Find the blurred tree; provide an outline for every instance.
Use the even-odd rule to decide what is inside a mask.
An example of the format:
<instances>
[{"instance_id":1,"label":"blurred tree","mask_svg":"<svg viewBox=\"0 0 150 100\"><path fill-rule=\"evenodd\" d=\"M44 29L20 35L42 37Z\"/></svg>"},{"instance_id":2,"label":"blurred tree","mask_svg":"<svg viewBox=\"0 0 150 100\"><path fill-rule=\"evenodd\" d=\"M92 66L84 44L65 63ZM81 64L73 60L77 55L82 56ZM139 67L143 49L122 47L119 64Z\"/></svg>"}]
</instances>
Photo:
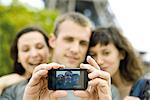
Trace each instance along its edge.
<instances>
[{"instance_id":1,"label":"blurred tree","mask_svg":"<svg viewBox=\"0 0 150 100\"><path fill-rule=\"evenodd\" d=\"M41 10L32 10L27 8L22 5L15 2L15 3L13 2L10 6L6 6L0 5L0 76L4 75L5 74L11 73L13 68L12 65L12 61L10 57L10 47L12 42L14 38L16 33L21 29L27 26L36 26L41 28L47 32L48 33L52 32L53 28L53 26L55 19L59 14L58 12L53 10L54 11L46 10L47 9Z\"/></svg>"}]
</instances>

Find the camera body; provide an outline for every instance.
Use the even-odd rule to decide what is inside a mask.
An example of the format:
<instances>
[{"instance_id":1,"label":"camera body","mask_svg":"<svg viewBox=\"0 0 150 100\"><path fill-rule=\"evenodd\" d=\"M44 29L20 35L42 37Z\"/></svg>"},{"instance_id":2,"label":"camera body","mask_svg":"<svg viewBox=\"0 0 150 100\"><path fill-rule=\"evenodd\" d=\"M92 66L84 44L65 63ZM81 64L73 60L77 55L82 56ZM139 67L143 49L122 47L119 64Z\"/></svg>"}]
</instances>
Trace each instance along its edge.
<instances>
[{"instance_id":1,"label":"camera body","mask_svg":"<svg viewBox=\"0 0 150 100\"><path fill-rule=\"evenodd\" d=\"M73 69L66 68L62 69L52 69L48 71L48 89L51 90L83 90L87 89L88 83L88 73L86 69L75 68Z\"/></svg>"}]
</instances>

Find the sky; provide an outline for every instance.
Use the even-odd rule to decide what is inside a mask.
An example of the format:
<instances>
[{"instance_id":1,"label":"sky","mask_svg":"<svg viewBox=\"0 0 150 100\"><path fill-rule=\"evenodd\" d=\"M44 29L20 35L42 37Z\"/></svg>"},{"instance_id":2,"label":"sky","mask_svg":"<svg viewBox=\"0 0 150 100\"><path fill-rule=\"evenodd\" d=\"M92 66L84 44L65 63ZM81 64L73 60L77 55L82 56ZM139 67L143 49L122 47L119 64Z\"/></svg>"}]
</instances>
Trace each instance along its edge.
<instances>
[{"instance_id":1,"label":"sky","mask_svg":"<svg viewBox=\"0 0 150 100\"><path fill-rule=\"evenodd\" d=\"M117 20L123 31L125 35L129 40L132 44L138 51L147 52L146 59L148 59L149 62L150 60L150 47L149 42L150 44L150 35L149 37L150 31L150 11L148 11L150 8L150 0L108 0L110 4L110 7L113 12L115 15ZM26 4L36 8L43 9L44 7L44 5L42 1L40 0L18 0ZM10 0L0 0L2 2L6 4L6 5L10 3L12 1Z\"/></svg>"},{"instance_id":2,"label":"sky","mask_svg":"<svg viewBox=\"0 0 150 100\"><path fill-rule=\"evenodd\" d=\"M125 35L131 42L132 44L138 51L147 52L145 56L144 57L145 60L150 62L150 10L150 1L148 0L109 0L111 8L111 9L115 15L118 22L121 27L122 28Z\"/></svg>"},{"instance_id":3,"label":"sky","mask_svg":"<svg viewBox=\"0 0 150 100\"><path fill-rule=\"evenodd\" d=\"M150 1L148 0L109 0L110 2L111 8L115 14L117 20L123 29L123 30L125 34L137 49L141 51L146 51L150 52L150 44L149 46L150 40L150 35L149 37L150 31L150 11L148 11L150 8Z\"/></svg>"},{"instance_id":4,"label":"sky","mask_svg":"<svg viewBox=\"0 0 150 100\"><path fill-rule=\"evenodd\" d=\"M43 4L42 0L17 0L23 3L31 6L35 8L42 9L44 8L44 2ZM11 0L0 0L0 2L1 2L6 5L8 5L13 1Z\"/></svg>"}]
</instances>

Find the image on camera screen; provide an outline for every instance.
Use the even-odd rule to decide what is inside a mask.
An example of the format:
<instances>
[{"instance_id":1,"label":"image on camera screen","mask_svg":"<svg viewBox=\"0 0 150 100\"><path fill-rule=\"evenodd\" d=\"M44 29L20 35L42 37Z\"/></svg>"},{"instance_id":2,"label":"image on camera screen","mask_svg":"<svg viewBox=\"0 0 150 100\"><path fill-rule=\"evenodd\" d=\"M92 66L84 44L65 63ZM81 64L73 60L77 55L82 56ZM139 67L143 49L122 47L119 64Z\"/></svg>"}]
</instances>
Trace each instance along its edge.
<instances>
[{"instance_id":1,"label":"image on camera screen","mask_svg":"<svg viewBox=\"0 0 150 100\"><path fill-rule=\"evenodd\" d=\"M81 74L85 74L81 72L83 71L79 72L81 71L56 71L56 88L60 89L65 88L70 89L75 88L79 88L83 87L84 84L83 83L84 75Z\"/></svg>"}]
</instances>

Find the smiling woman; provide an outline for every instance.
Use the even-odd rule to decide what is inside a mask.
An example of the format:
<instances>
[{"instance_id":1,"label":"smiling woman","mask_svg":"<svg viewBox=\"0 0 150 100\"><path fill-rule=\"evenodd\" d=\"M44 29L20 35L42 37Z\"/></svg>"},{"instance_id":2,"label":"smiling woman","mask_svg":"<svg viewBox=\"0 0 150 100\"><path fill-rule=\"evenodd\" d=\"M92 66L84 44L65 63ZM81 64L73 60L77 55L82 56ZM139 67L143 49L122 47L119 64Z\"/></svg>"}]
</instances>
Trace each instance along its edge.
<instances>
[{"instance_id":1,"label":"smiling woman","mask_svg":"<svg viewBox=\"0 0 150 100\"><path fill-rule=\"evenodd\" d=\"M48 55L49 53L48 44L46 44L44 39L41 33L37 31L30 31L32 32L27 32L27 33L22 35L18 40L17 46L18 48L18 59L16 59L18 63L19 62L22 65L25 70L24 76L25 75L30 77L33 70L36 66L42 63L47 63L49 59L49 55ZM14 53L12 51L12 57ZM18 73L20 72L19 70Z\"/></svg>"},{"instance_id":2,"label":"smiling woman","mask_svg":"<svg viewBox=\"0 0 150 100\"><path fill-rule=\"evenodd\" d=\"M18 33L11 48L11 56L14 61L14 68L15 72L21 75L26 75L24 76L28 78L30 77L33 70L35 66L36 66L43 63L48 63L49 58L50 56L49 49L48 38L45 34L44 32L37 28L31 27L29 27L24 29Z\"/></svg>"},{"instance_id":3,"label":"smiling woman","mask_svg":"<svg viewBox=\"0 0 150 100\"><path fill-rule=\"evenodd\" d=\"M11 47L11 56L14 62L14 74L9 74L11 75L1 77L0 82L0 91L1 91L8 86L21 81L21 80L25 80L30 78L33 71L35 67L39 65L40 64L44 63L48 63L50 58L50 48L48 42L48 38L45 33L41 30L37 28L33 27L28 27L24 29L23 29L19 32L18 33ZM26 85L25 83L24 85Z\"/></svg>"}]
</instances>

